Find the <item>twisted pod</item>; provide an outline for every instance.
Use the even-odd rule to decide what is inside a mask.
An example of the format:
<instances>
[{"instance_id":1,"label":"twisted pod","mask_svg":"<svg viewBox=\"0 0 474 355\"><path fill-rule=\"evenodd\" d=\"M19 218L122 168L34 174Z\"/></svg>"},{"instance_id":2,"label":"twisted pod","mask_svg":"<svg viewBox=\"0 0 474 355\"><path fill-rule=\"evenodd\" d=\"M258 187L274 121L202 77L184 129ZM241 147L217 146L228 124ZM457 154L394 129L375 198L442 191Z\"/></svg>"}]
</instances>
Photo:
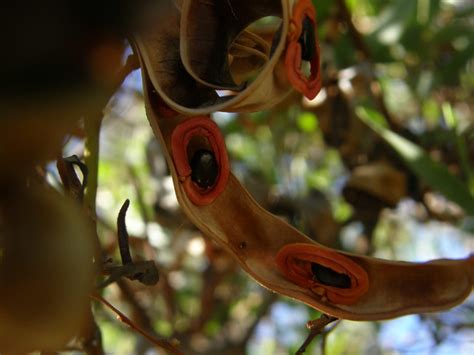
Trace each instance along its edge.
<instances>
[{"instance_id":1,"label":"twisted pod","mask_svg":"<svg viewBox=\"0 0 474 355\"><path fill-rule=\"evenodd\" d=\"M141 61L147 115L155 135L163 146L173 179L177 198L185 214L203 233L230 251L245 271L264 287L295 299L335 317L356 320L380 320L412 313L444 310L462 302L471 292L474 281L474 255L462 260L436 260L425 263L408 263L355 255L327 248L315 242L258 205L230 172L224 142L217 127L206 114L214 110L244 111L260 109L273 100L274 96L262 97L257 89L264 83L276 83L268 78L285 77L280 83L292 84L305 95L314 96L319 89L319 50L314 42L315 35L313 11L308 8L309 1L268 1L262 1L259 9L264 15L280 8L282 15L281 33L271 58L265 65L257 78L243 90L219 103L217 99L209 106L202 101L194 105L176 99L183 86L176 87L176 93L166 86L171 82L177 85L189 85L199 91L188 91L186 100L198 100L203 92L212 96L218 86L237 88L226 72L232 65L222 57L216 59L216 70L221 72L212 74L210 67L199 62L182 60L179 47L170 47L176 56L171 61L176 71L163 71L164 60L156 62L160 42L137 41L136 48ZM255 20L250 2L200 1L185 1L181 10L172 9L178 17L200 12L211 17L223 11L224 3L235 5L226 14L242 20L249 11L247 22L229 21L230 28L221 31L225 39L223 45L215 38L217 29L227 26L227 22L217 21L205 37L196 36L198 41L209 41L204 57L212 55L210 48L227 49L237 33L251 20ZM304 76L301 72L300 61L310 61L312 74ZM196 29L174 33L178 41L185 35L191 35ZM280 63L287 62L283 76L272 60ZM269 90L280 100L281 86L273 87ZM290 26L290 21L297 21L295 25ZM198 49L194 49L186 53L195 53Z\"/></svg>"},{"instance_id":2,"label":"twisted pod","mask_svg":"<svg viewBox=\"0 0 474 355\"><path fill-rule=\"evenodd\" d=\"M203 233L230 251L245 271L264 287L299 300L319 310L336 317L355 320L373 320L390 318L407 314L443 310L460 303L471 291L474 279L474 256L461 260L437 260L426 263L407 263L354 255L327 248L316 243L292 227L259 206L230 172L222 190L210 189L211 201L196 200L191 189L200 187L190 177L193 172L179 173L181 164L191 167L191 162L183 162L173 147L173 132L178 132L192 121L195 129L203 122L210 122L203 125L203 132L208 132L209 126L213 127L209 118L191 119L181 115L171 118L161 118L157 115L160 99L151 93L152 87L144 67L147 115L156 136L166 148L166 156L172 175L178 200L185 214ZM228 173L221 170L219 174L224 176ZM207 192L200 191L205 197ZM221 145L217 150L224 150ZM198 187L190 187L194 183ZM189 177L183 181L183 176Z\"/></svg>"},{"instance_id":3,"label":"twisted pod","mask_svg":"<svg viewBox=\"0 0 474 355\"><path fill-rule=\"evenodd\" d=\"M293 5L294 1L282 0L262 0L257 2L249 0L229 1L214 0L204 1L184 0L181 8L171 0L163 1L161 13L153 15L150 20L134 38L134 45L140 54L142 64L147 67L153 87L167 106L180 113L191 116L202 116L216 111L249 112L262 110L273 106L285 99L292 91L292 85L310 98L314 98L321 87L319 69L319 49L315 41L315 12L309 0L302 0ZM247 26L269 15L280 19L279 27L274 29L270 43L261 37L258 32ZM302 73L302 61L309 61L312 72L308 78ZM245 81L237 84L236 79Z\"/></svg>"}]
</instances>

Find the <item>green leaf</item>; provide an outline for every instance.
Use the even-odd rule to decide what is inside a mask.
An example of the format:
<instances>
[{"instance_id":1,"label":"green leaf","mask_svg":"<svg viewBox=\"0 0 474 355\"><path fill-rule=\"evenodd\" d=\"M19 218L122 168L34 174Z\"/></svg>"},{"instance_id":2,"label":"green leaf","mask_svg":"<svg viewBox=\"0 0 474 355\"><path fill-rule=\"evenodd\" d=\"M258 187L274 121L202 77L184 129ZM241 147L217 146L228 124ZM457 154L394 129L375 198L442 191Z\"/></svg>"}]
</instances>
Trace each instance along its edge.
<instances>
[{"instance_id":1,"label":"green leaf","mask_svg":"<svg viewBox=\"0 0 474 355\"><path fill-rule=\"evenodd\" d=\"M317 129L318 125L317 120L315 114L308 112L303 112L298 116L297 121L298 128L302 131L306 133L311 133L315 131Z\"/></svg>"},{"instance_id":2,"label":"green leaf","mask_svg":"<svg viewBox=\"0 0 474 355\"><path fill-rule=\"evenodd\" d=\"M366 106L360 106L356 108L356 113L364 122L368 123L372 123L388 129L388 125L384 117L378 112Z\"/></svg>"},{"instance_id":3,"label":"green leaf","mask_svg":"<svg viewBox=\"0 0 474 355\"><path fill-rule=\"evenodd\" d=\"M357 112L362 121L364 122L383 138L403 159L409 168L421 179L432 188L440 192L447 198L456 203L470 215L474 215L474 198L471 194L467 186L456 177L450 173L446 166L440 163L435 161L418 146L412 142L380 125L376 120L370 118L365 108L358 108ZM381 114L375 115L369 110L374 117Z\"/></svg>"}]
</instances>

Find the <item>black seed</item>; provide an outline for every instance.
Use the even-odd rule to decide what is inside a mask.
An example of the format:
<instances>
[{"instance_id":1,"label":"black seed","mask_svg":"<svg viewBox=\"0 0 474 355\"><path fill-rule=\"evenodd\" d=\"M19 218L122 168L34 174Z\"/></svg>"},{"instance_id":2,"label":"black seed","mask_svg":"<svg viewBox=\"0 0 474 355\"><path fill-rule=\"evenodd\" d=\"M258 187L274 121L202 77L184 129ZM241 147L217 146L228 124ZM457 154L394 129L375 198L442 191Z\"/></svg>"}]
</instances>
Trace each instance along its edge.
<instances>
[{"instance_id":1,"label":"black seed","mask_svg":"<svg viewBox=\"0 0 474 355\"><path fill-rule=\"evenodd\" d=\"M311 263L311 269L314 275L316 281L318 281L324 285L329 286L346 289L351 287L351 281L349 276L345 274L337 272L331 269L316 263Z\"/></svg>"},{"instance_id":2,"label":"black seed","mask_svg":"<svg viewBox=\"0 0 474 355\"><path fill-rule=\"evenodd\" d=\"M302 54L301 56L304 61L310 61L314 59L316 52L316 42L314 24L307 15L303 21L302 32L300 37L298 41L302 48Z\"/></svg>"},{"instance_id":3,"label":"black seed","mask_svg":"<svg viewBox=\"0 0 474 355\"><path fill-rule=\"evenodd\" d=\"M211 151L204 149L200 149L195 152L190 162L190 166L192 170L191 178L199 187L203 188L207 188L212 187L215 183L217 178L218 172L218 167L217 162L214 155Z\"/></svg>"}]
</instances>

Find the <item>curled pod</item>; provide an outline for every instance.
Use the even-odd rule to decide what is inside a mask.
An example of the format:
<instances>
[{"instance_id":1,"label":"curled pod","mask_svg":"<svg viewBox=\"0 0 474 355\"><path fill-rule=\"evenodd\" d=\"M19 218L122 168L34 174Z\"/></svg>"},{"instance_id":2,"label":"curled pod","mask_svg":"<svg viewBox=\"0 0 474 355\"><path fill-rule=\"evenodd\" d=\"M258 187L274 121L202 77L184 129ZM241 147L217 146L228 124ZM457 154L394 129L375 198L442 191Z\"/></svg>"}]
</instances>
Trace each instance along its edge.
<instances>
[{"instance_id":1,"label":"curled pod","mask_svg":"<svg viewBox=\"0 0 474 355\"><path fill-rule=\"evenodd\" d=\"M458 260L441 259L423 263L415 263L385 260L329 249L316 243L280 219L259 206L237 179L228 170L223 142L219 143L219 131L208 117L186 119L183 115L170 120L161 118L156 108L153 92L148 84L147 72L144 70L145 88L145 102L149 120L156 136L163 143L175 186L176 195L184 213L204 234L231 253L243 269L261 285L281 294L298 300L329 315L344 319L359 320L376 320L387 319L413 313L441 311L461 303L471 292L474 281L474 255ZM206 149L212 152L219 168L215 184L211 180L210 187L202 189L193 181L190 160L199 149ZM204 199L214 195L207 204Z\"/></svg>"},{"instance_id":2,"label":"curled pod","mask_svg":"<svg viewBox=\"0 0 474 355\"><path fill-rule=\"evenodd\" d=\"M285 58L285 69L288 80L293 86L297 90L310 99L314 99L319 92L321 88L320 59L319 47L317 42L316 31L316 12L310 0L300 0L295 3L291 20L291 29L288 34L288 43ZM308 62L310 66L310 71L309 76L304 75L302 67L303 62Z\"/></svg>"},{"instance_id":3,"label":"curled pod","mask_svg":"<svg viewBox=\"0 0 474 355\"><path fill-rule=\"evenodd\" d=\"M214 1L210 2L187 0L177 2L172 0L162 0L161 11L151 12L149 18L135 35L132 42L139 57L143 71L146 71L154 89L167 105L175 111L188 116L206 115L216 111L239 112L253 112L269 108L284 100L292 92L283 69L290 15L289 0L264 0ZM259 19L272 17L280 23L271 27L269 40L263 38L260 33Z\"/></svg>"},{"instance_id":4,"label":"curled pod","mask_svg":"<svg viewBox=\"0 0 474 355\"><path fill-rule=\"evenodd\" d=\"M328 301L334 304L339 304L348 305L356 303L361 296L367 292L369 284L368 274L363 268L347 257L334 251L315 245L300 243L296 243L287 245L280 250L276 257L276 263L280 271L289 280L300 286L311 290L315 295L320 297L321 301Z\"/></svg>"},{"instance_id":5,"label":"curled pod","mask_svg":"<svg viewBox=\"0 0 474 355\"><path fill-rule=\"evenodd\" d=\"M93 272L92 256L93 252L91 230L87 220L73 201L51 189L40 186L9 188L8 192L0 195L0 290L0 351L20 353L36 350L56 350L64 347L84 326L86 311L89 304L88 295L92 288Z\"/></svg>"},{"instance_id":6,"label":"curled pod","mask_svg":"<svg viewBox=\"0 0 474 355\"><path fill-rule=\"evenodd\" d=\"M199 116L184 121L175 128L172 134L171 142L173 159L178 175L179 180L183 185L189 199L196 205L200 206L209 204L213 202L225 188L229 174L229 164L226 150L224 140L217 125L207 116Z\"/></svg>"}]
</instances>

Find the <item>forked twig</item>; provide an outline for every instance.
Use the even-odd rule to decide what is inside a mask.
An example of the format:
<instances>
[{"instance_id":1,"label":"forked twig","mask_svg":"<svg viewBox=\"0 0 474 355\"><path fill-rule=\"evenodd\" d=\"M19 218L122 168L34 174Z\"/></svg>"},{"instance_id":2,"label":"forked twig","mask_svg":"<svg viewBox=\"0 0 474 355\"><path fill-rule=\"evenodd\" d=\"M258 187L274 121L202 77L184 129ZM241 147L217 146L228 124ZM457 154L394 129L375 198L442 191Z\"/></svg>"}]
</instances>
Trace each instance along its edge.
<instances>
[{"instance_id":1,"label":"forked twig","mask_svg":"<svg viewBox=\"0 0 474 355\"><path fill-rule=\"evenodd\" d=\"M309 345L314 339L317 335L321 334L326 326L335 321L339 319L325 314L322 314L319 318L315 320L311 320L307 322L307 327L310 331L309 335L299 349L297 350L296 355L300 355L304 353Z\"/></svg>"},{"instance_id":2,"label":"forked twig","mask_svg":"<svg viewBox=\"0 0 474 355\"><path fill-rule=\"evenodd\" d=\"M118 320L127 325L135 331L139 333L149 341L155 346L165 350L169 353L174 354L185 354L177 348L177 344L173 344L174 340L170 341L163 339L158 338L151 335L140 327L135 324L124 314L116 308L101 296L93 292L89 297L105 305L115 313Z\"/></svg>"}]
</instances>

